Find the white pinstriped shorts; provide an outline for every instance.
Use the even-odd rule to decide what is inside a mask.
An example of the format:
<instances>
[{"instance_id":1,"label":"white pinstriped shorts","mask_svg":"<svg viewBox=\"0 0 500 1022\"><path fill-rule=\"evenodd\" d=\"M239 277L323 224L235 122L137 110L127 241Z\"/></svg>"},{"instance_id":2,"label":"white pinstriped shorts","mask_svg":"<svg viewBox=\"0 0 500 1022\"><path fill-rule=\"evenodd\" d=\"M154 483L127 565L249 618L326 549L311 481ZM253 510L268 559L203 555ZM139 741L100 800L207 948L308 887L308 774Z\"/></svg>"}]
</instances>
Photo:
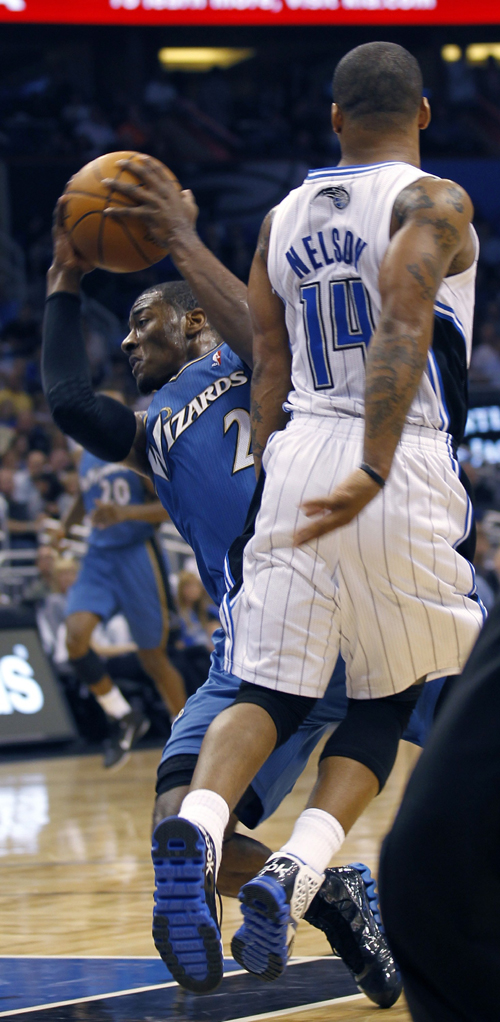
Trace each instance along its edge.
<instances>
[{"instance_id":1,"label":"white pinstriped shorts","mask_svg":"<svg viewBox=\"0 0 500 1022\"><path fill-rule=\"evenodd\" d=\"M449 436L427 427L406 426L385 488L350 525L297 550L291 544L296 529L308 521L298 507L307 499L328 494L361 462L364 420L300 415L269 441L263 458L267 476L255 531L244 552L243 587L229 607L225 667L247 681L278 690L311 697L323 696L340 650L346 662L348 696L361 699L384 697L403 690L422 678L432 678L460 672L481 629L484 613L475 598L474 568L455 549L471 530L471 503L459 479Z\"/></svg>"}]
</instances>

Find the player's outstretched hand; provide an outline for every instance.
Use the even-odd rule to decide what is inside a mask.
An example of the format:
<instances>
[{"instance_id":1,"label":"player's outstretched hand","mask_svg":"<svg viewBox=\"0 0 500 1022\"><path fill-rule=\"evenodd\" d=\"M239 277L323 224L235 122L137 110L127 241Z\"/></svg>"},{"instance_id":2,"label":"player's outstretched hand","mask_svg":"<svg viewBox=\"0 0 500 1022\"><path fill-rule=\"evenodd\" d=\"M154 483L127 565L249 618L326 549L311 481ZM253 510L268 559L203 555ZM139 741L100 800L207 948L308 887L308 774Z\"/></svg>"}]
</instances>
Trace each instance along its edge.
<instances>
[{"instance_id":1,"label":"player's outstretched hand","mask_svg":"<svg viewBox=\"0 0 500 1022\"><path fill-rule=\"evenodd\" d=\"M176 236L192 229L197 221L198 208L191 190L181 190L178 182L168 177L161 168L146 156L139 159L118 161L118 165L128 170L140 180L138 184L105 179L104 184L112 186L114 190L133 200L134 206L107 207L103 215L124 219L140 218L147 226L149 239L167 250L171 248Z\"/></svg>"},{"instance_id":2,"label":"player's outstretched hand","mask_svg":"<svg viewBox=\"0 0 500 1022\"><path fill-rule=\"evenodd\" d=\"M360 469L355 469L335 490L330 496L311 500L303 504L301 509L308 518L314 519L311 524L297 531L294 538L294 545L298 546L324 535L350 523L376 495L380 493L380 487L367 473Z\"/></svg>"},{"instance_id":3,"label":"player's outstretched hand","mask_svg":"<svg viewBox=\"0 0 500 1022\"><path fill-rule=\"evenodd\" d=\"M65 227L67 198L63 195L58 201L54 210L52 235L53 241L53 261L52 266L64 271L75 273L81 276L93 270L94 266L80 255L74 248L70 240Z\"/></svg>"},{"instance_id":4,"label":"player's outstretched hand","mask_svg":"<svg viewBox=\"0 0 500 1022\"><path fill-rule=\"evenodd\" d=\"M103 529L122 522L123 520L122 510L120 506L112 503L105 503L97 498L96 504L91 517L92 525L98 528Z\"/></svg>"}]
</instances>

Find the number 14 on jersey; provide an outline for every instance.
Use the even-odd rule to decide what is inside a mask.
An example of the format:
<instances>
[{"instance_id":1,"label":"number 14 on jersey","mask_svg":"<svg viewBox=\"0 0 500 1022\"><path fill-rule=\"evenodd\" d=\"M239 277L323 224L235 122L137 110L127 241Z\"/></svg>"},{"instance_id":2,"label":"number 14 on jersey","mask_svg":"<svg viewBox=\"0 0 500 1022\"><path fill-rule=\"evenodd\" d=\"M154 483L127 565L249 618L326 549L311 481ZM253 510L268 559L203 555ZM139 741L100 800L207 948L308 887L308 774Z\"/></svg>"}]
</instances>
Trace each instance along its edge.
<instances>
[{"instance_id":1,"label":"number 14 on jersey","mask_svg":"<svg viewBox=\"0 0 500 1022\"><path fill-rule=\"evenodd\" d=\"M308 353L315 389L320 390L335 387L330 356L336 351L359 348L363 358L374 330L374 324L369 295L361 278L350 278L331 280L327 285L329 292L329 320L325 328L321 290L324 285L318 281L300 285L300 298L303 310Z\"/></svg>"}]
</instances>

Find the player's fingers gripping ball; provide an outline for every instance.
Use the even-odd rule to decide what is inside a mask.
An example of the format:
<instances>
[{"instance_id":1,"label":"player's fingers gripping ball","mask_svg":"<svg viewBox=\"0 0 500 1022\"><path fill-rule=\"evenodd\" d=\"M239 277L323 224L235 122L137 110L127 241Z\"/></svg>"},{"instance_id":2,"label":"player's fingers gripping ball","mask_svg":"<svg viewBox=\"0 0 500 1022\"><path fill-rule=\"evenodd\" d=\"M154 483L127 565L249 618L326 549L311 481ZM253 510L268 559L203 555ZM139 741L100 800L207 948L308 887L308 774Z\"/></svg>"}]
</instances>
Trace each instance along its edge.
<instances>
[{"instance_id":1,"label":"player's fingers gripping ball","mask_svg":"<svg viewBox=\"0 0 500 1022\"><path fill-rule=\"evenodd\" d=\"M178 179L171 179L163 173L162 165L146 156L141 156L132 163L126 159L118 163L125 171L129 170L138 177L143 187L138 190L136 185L128 183L121 178L117 180L106 179L104 183L114 186L114 196L121 194L138 205L126 206L116 205L105 208L104 215L122 219L138 218L148 226L148 239L158 244L167 251L170 247L170 236L190 230L195 224L198 214L198 208L192 192L188 190L180 190Z\"/></svg>"},{"instance_id":2,"label":"player's fingers gripping ball","mask_svg":"<svg viewBox=\"0 0 500 1022\"><path fill-rule=\"evenodd\" d=\"M181 186L172 172L158 160L134 152L123 151L104 155L89 163L71 178L65 191L64 226L74 249L93 265L114 272L134 272L152 265L168 255L168 249L152 236L148 221L153 193L146 183L173 182L179 191ZM113 209L123 212L123 216L112 216Z\"/></svg>"}]
</instances>

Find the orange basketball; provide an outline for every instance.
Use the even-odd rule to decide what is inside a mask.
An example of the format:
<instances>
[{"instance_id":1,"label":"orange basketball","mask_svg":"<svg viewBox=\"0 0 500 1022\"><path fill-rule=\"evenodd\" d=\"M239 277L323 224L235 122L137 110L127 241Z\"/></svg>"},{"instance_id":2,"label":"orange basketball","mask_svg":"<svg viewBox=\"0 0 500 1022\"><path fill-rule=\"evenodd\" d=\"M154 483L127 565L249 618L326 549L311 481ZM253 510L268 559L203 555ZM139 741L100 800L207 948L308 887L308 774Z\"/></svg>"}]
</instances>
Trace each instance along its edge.
<instances>
[{"instance_id":1,"label":"orange basketball","mask_svg":"<svg viewBox=\"0 0 500 1022\"><path fill-rule=\"evenodd\" d=\"M142 155L135 152L121 151L101 156L86 165L71 178L65 190L66 202L65 227L77 252L97 266L113 272L134 272L150 266L159 261L169 253L149 239L147 227L140 219L105 217L102 211L111 206L135 205L131 199L114 190L112 186L102 184L105 178L137 184L138 178L130 171L116 165L120 159L136 160ZM153 164L181 187L175 175L159 161L150 157Z\"/></svg>"}]
</instances>

